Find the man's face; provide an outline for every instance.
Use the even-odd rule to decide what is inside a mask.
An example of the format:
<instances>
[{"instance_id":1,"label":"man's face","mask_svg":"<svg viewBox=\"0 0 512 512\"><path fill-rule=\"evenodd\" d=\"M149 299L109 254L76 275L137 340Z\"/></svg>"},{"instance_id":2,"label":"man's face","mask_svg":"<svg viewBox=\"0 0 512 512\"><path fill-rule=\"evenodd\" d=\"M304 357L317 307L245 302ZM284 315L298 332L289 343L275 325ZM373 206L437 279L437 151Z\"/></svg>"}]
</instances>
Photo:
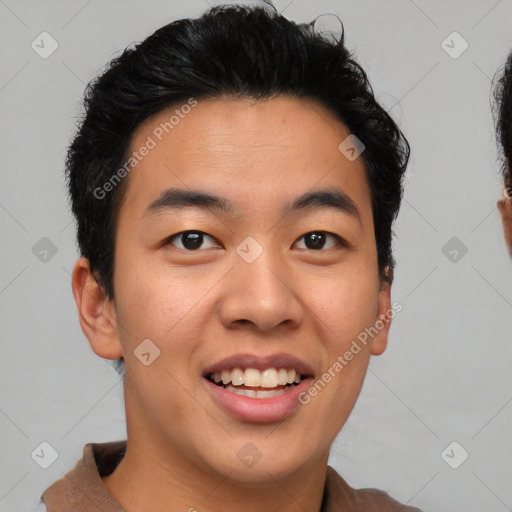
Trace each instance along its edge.
<instances>
[{"instance_id":1,"label":"man's face","mask_svg":"<svg viewBox=\"0 0 512 512\"><path fill-rule=\"evenodd\" d=\"M361 157L351 161L337 148L350 132L324 108L310 101L281 97L261 104L247 100L221 99L201 101L159 140L154 133L180 106L160 112L140 126L132 138L131 151L138 151L151 138L157 143L131 172L117 227L114 277L116 332L126 367L125 392L129 440L139 444L149 454L181 463L184 471L191 467L252 483L282 477L327 458L330 445L347 419L361 389L370 354L380 354L386 347L387 327L357 352L305 406L297 401L297 387L279 385L266 391L286 390L274 398L254 398L240 395L240 388L251 390L262 373L245 369L266 370L265 383L275 384L275 371L296 369L307 378L299 387L303 392L348 351L354 339L390 308L389 285L379 280L370 194ZM170 189L220 196L230 203L231 209L170 205L151 209L150 205ZM327 189L345 195L344 207L327 206L321 201L283 213L301 195ZM147 338L160 349L160 356L147 366L133 352ZM237 368L241 370L223 373L235 380L237 391L231 391L210 381L216 374Z\"/></svg>"}]
</instances>

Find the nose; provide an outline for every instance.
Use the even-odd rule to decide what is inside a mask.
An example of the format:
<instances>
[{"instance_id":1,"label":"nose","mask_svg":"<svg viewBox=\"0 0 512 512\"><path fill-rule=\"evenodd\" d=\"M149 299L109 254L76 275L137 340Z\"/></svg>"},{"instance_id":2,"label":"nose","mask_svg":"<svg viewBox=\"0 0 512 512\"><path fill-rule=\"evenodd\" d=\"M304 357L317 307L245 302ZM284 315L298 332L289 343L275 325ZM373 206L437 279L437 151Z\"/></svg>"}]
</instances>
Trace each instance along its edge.
<instances>
[{"instance_id":1,"label":"nose","mask_svg":"<svg viewBox=\"0 0 512 512\"><path fill-rule=\"evenodd\" d=\"M267 332L287 326L287 329L297 328L303 321L304 309L300 296L300 282L289 267L276 256L272 256L271 251L264 249L261 255L250 264L241 257L235 256L234 266L224 281L225 288L220 308L221 321L227 329L251 328L260 331Z\"/></svg>"}]
</instances>

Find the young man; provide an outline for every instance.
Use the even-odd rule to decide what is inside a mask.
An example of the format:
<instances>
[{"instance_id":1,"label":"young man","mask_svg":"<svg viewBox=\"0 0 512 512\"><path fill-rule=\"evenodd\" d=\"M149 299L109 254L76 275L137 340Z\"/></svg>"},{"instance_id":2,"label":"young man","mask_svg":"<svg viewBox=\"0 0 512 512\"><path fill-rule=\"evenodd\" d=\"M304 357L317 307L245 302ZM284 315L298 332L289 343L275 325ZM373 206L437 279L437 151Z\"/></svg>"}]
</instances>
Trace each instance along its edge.
<instances>
[{"instance_id":1,"label":"young man","mask_svg":"<svg viewBox=\"0 0 512 512\"><path fill-rule=\"evenodd\" d=\"M75 468L45 491L42 497L48 512L125 510L129 512L208 511L406 511L415 510L374 489L353 490L327 463L331 444L345 423L360 393L370 356L385 351L390 323L397 307L389 298L393 272L391 234L402 196L402 180L409 154L409 144L387 113L376 101L363 69L353 61L342 40L328 40L309 25L297 25L269 9L220 6L195 20L180 20L163 27L133 49L126 49L86 91L85 114L68 154L66 169L81 255L74 268L72 286L82 328L97 356L114 360L123 374L128 441L87 444Z\"/></svg>"},{"instance_id":2,"label":"young man","mask_svg":"<svg viewBox=\"0 0 512 512\"><path fill-rule=\"evenodd\" d=\"M501 149L503 157L502 172L504 183L504 189L503 196L497 203L498 208L501 217L505 241L509 253L512 258L512 170L509 165L512 161L512 51L508 57L501 75L496 83L494 91L494 105L496 124L496 129L498 144Z\"/></svg>"}]
</instances>

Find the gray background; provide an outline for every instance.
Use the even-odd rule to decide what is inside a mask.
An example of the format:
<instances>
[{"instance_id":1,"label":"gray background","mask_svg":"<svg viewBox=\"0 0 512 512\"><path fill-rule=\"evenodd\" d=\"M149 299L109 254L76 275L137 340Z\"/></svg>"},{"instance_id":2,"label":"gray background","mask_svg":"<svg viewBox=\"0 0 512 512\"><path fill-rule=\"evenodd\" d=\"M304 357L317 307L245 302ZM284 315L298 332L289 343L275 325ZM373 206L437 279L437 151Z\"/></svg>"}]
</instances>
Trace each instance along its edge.
<instances>
[{"instance_id":1,"label":"gray background","mask_svg":"<svg viewBox=\"0 0 512 512\"><path fill-rule=\"evenodd\" d=\"M396 227L396 275L392 298L405 306L393 321L388 351L372 360L360 400L332 449L330 462L352 486L383 488L396 498L429 511L500 512L512 509L512 404L512 313L512 266L503 243L496 202L501 192L490 105L491 79L512 46L512 4L506 0L392 0L336 1L277 0L274 5L290 19L308 22L321 13L337 13L345 25L346 41L368 72L376 94L399 123L413 146L403 206ZM0 39L2 50L0 73L0 139L1 143L0 206L1 245L0 296L2 347L0 378L0 511L31 510L43 490L71 469L81 456L84 444L125 438L122 384L109 361L98 358L91 350L79 326L69 277L77 254L63 176L63 162L85 86L118 51L174 19L199 16L208 6L207 1L26 1L0 0ZM42 59L30 46L42 31L48 31L60 46L48 59ZM30 455L45 440L58 451L58 459L47 469L42 469ZM455 30L470 44L457 59L448 55L440 44ZM51 240L58 252L42 262L32 248L43 236ZM455 470L440 455L453 440L459 444L447 459L453 465L460 463L463 448L470 454L467 460ZM444 245L455 236L459 253L455 261ZM327 28L336 28L332 15L320 18ZM461 48L460 40L447 39L454 52ZM469 250L462 257L461 243Z\"/></svg>"}]
</instances>

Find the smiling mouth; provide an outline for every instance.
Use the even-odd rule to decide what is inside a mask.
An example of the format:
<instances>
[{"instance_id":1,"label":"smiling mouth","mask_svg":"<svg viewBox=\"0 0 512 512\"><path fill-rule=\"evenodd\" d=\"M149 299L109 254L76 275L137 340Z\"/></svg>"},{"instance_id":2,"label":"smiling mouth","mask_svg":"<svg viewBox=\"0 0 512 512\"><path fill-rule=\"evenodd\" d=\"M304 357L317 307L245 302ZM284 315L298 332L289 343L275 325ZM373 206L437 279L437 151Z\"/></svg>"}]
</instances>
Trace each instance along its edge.
<instances>
[{"instance_id":1,"label":"smiling mouth","mask_svg":"<svg viewBox=\"0 0 512 512\"><path fill-rule=\"evenodd\" d=\"M281 395L299 385L301 381L308 377L297 373L295 369L279 368L269 368L262 371L254 368L244 368L238 367L231 370L224 370L220 372L209 373L206 377L209 381L216 385L239 395L251 398L269 398Z\"/></svg>"}]
</instances>

